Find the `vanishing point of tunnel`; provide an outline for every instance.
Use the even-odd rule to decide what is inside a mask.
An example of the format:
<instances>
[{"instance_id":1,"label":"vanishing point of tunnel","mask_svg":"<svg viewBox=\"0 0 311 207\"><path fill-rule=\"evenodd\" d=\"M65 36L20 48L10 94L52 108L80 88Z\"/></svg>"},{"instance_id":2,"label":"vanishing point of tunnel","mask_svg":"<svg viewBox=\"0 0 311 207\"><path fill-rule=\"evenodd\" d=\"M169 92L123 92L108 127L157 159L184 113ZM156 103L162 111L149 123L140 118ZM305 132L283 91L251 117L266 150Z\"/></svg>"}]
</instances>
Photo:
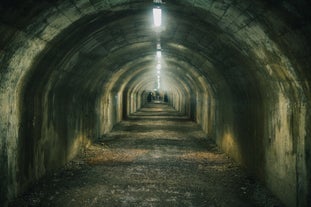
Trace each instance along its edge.
<instances>
[{"instance_id":1,"label":"vanishing point of tunnel","mask_svg":"<svg viewBox=\"0 0 311 207\"><path fill-rule=\"evenodd\" d=\"M207 206L239 207L244 206L311 207L311 4L309 0L0 0L0 206Z\"/></svg>"}]
</instances>

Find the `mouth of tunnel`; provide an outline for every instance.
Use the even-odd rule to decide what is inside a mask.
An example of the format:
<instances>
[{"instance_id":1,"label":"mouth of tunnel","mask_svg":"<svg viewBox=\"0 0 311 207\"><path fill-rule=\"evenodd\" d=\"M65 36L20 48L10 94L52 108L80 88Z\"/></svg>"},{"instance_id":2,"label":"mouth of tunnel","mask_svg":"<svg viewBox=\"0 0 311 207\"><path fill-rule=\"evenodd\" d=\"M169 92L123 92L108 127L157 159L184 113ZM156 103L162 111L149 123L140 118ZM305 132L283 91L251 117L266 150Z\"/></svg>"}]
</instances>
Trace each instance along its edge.
<instances>
[{"instance_id":1,"label":"mouth of tunnel","mask_svg":"<svg viewBox=\"0 0 311 207\"><path fill-rule=\"evenodd\" d=\"M288 11L277 11L271 4L254 1L255 6L243 1L239 3L197 3L171 1L161 5L163 12L163 24L160 30L152 27L152 2L134 1L130 4L122 3L106 8L102 5L94 12L78 18L60 31L47 42L15 86L17 108L16 145L15 172L8 185L19 187L10 190L14 193L24 191L32 183L46 173L63 165L75 157L81 149L111 131L116 124L124 120L150 102L158 101L167 103L199 125L208 138L212 139L222 150L262 181L288 206L308 206L310 191L310 154L311 146L309 136L310 111L308 107L310 103L309 77L310 73L303 65L306 60L299 58L307 40L301 33L301 44L294 49L295 39L280 35L272 29L287 27L289 33L294 29L287 25ZM62 16L55 20L54 28L66 21ZM27 52L21 55L27 58ZM274 21L276 16L279 22Z\"/></svg>"}]
</instances>

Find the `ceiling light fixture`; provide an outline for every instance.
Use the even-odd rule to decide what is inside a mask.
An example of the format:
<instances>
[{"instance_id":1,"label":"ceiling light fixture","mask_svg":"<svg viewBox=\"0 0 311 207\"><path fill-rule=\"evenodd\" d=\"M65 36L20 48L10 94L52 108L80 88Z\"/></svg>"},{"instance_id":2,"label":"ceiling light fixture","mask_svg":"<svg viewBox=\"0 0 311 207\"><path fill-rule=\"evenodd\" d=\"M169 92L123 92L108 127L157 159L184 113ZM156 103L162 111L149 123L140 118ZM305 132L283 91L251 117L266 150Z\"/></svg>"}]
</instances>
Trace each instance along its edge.
<instances>
[{"instance_id":1,"label":"ceiling light fixture","mask_svg":"<svg viewBox=\"0 0 311 207\"><path fill-rule=\"evenodd\" d=\"M157 68L156 66L157 70L161 70L161 64L157 64Z\"/></svg>"},{"instance_id":2,"label":"ceiling light fixture","mask_svg":"<svg viewBox=\"0 0 311 207\"><path fill-rule=\"evenodd\" d=\"M157 58L159 58L160 59L162 55L161 51L159 49L157 52Z\"/></svg>"},{"instance_id":3,"label":"ceiling light fixture","mask_svg":"<svg viewBox=\"0 0 311 207\"><path fill-rule=\"evenodd\" d=\"M160 7L155 7L157 8L153 8L153 14L154 26L156 27L160 27L162 24L162 11Z\"/></svg>"},{"instance_id":4,"label":"ceiling light fixture","mask_svg":"<svg viewBox=\"0 0 311 207\"><path fill-rule=\"evenodd\" d=\"M161 50L161 44L159 43L157 43L157 50Z\"/></svg>"}]
</instances>

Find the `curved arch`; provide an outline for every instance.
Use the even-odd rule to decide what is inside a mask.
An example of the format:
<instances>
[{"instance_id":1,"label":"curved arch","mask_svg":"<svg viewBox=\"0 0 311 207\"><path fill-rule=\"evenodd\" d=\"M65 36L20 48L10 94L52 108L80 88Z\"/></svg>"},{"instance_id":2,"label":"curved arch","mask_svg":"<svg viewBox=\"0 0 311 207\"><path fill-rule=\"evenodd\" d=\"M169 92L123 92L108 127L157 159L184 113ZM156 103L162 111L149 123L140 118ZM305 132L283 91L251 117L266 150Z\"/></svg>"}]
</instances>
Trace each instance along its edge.
<instances>
[{"instance_id":1,"label":"curved arch","mask_svg":"<svg viewBox=\"0 0 311 207\"><path fill-rule=\"evenodd\" d=\"M311 164L308 154L311 150L310 131L310 80L311 74L309 69L310 61L308 21L303 2L299 3L288 0L286 6L276 3L272 6L268 1L198 1L168 1L164 8L167 16L166 26L161 35L162 47L166 57L165 63L169 67L167 81L173 83L175 108L186 106L192 110L191 97L196 106L195 118L205 131L214 135L214 139L221 148L259 177L285 202L291 205L308 205ZM0 27L4 34L1 42L0 91L1 117L0 122L2 163L1 173L10 178L5 181L0 181L1 186L6 186L1 197L12 197L45 172L64 163L75 155L80 146L101 135L104 130L99 126L103 119L108 118L107 123L112 124L122 119L121 112L114 113L112 108L119 112L122 107L123 93L135 94L148 86L148 82L139 82L133 74L143 78L142 68L153 68L153 58L157 37L149 25L150 19L145 17L152 2L130 1L99 1L93 4L88 1L59 1L55 3L32 1L33 4L21 3L21 10L15 9L0 12L2 18ZM182 93L187 96L187 100L183 103ZM12 18L7 14L16 10ZM101 112L101 107L108 107L105 112ZM9 3L2 8L11 8ZM123 84L121 77L127 77ZM189 75L183 76L183 70Z\"/></svg>"}]
</instances>

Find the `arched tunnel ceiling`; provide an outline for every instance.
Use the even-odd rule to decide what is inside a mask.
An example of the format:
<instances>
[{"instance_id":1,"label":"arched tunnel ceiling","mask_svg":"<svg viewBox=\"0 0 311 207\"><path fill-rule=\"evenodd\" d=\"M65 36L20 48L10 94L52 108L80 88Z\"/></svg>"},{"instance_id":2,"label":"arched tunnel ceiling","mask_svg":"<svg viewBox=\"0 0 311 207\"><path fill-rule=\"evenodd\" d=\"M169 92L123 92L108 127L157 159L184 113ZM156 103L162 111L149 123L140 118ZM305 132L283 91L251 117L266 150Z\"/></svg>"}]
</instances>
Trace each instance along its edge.
<instances>
[{"instance_id":1,"label":"arched tunnel ceiling","mask_svg":"<svg viewBox=\"0 0 311 207\"><path fill-rule=\"evenodd\" d=\"M229 84L231 90L245 90L245 85L251 85L254 89L261 88L255 84L263 80L274 80L295 79L297 74L292 70L290 63L279 50L277 45L269 37L265 23L265 11L267 4L243 1L226 3L220 2L177 2L171 1L163 5L164 13L164 28L160 35L163 52L168 57L189 63L208 79L212 89L216 89L219 82L222 88L224 83ZM96 88L100 87L100 83L107 79L124 64L145 56L150 56L154 54L158 37L152 27L152 18L151 14L152 2L140 1L134 1L129 4L122 4L122 1L116 2L112 1L108 3L93 2L89 5L77 2L76 9L69 3L63 3L59 1L57 8L61 10L63 17L52 17L46 20L52 27L48 29L50 34L56 34L60 31L64 30L45 51L45 55L37 68L45 68L43 73L47 74L48 69L59 68L58 75L53 71L54 77L59 80L69 78L66 82L82 86L81 81L88 80L93 82L85 85L92 91ZM75 9L83 13L85 17L79 19L73 11ZM26 32L38 32L45 29L28 27L34 31L26 30ZM78 19L70 27L65 28L73 19ZM46 35L42 32L41 37L48 40ZM37 77L44 75L36 70ZM243 28L252 24L247 30ZM275 59L279 59L279 63L275 63ZM80 76L88 79L75 78ZM154 63L150 61L150 68ZM85 68L92 68L92 70L85 70ZM34 15L38 13L30 13ZM21 27L21 23L17 23Z\"/></svg>"},{"instance_id":2,"label":"arched tunnel ceiling","mask_svg":"<svg viewBox=\"0 0 311 207\"><path fill-rule=\"evenodd\" d=\"M94 91L104 82L107 82L112 74L119 70L123 65L130 62L134 62L143 57L155 55L157 41L160 37L164 55L163 61L165 61L165 56L169 57L177 62L183 61L189 64L198 70L200 74L208 79L210 84L224 82L218 79L212 79L216 76L226 80L230 84L240 81L244 81L256 83L257 82L252 80L257 78L249 71L254 70L254 66L249 66L255 62L249 61L243 50L235 48L237 45L242 46L241 40L235 40L223 31L208 22L204 22L191 12L185 12L178 7L171 10L167 9L165 14L166 18L165 29L161 32L160 36L154 31L151 25L150 11L145 9L125 12L120 12L110 13L104 12L89 16L76 22L55 40L57 46L47 50L38 68L42 69L44 74L48 74L49 69L55 79L52 84L61 83L65 83L67 87L79 85L81 89L85 86L85 90ZM188 67L181 66L185 72L181 71L180 76L187 74ZM154 61L149 57L149 68L155 67ZM168 60L166 68L175 68L173 67ZM238 89L238 84L231 88ZM37 77L43 75L36 72ZM60 69L56 72L53 68ZM46 84L47 80L41 79ZM49 78L52 76L48 75L45 77ZM212 85L213 89L217 85Z\"/></svg>"},{"instance_id":3,"label":"arched tunnel ceiling","mask_svg":"<svg viewBox=\"0 0 311 207\"><path fill-rule=\"evenodd\" d=\"M95 102L110 92L139 92L152 89L156 80L156 45L160 40L162 49L162 58L161 81L172 90L182 95L203 92L201 105L203 114L198 120L206 120L205 130L217 135L224 150L257 171L259 176L271 178L276 186L281 186L282 181L275 179L275 170L282 176L282 167L296 169L293 163L283 158L289 156L290 152L303 151L310 148L300 146L295 142L310 142L305 137L310 134L310 130L302 128L310 122L309 110L305 103L310 104L311 97L310 88L311 73L310 69L310 5L309 1L229 0L224 1L208 0L173 0L163 3L164 27L159 34L152 28L152 1L138 0L58 0L50 1L28 0L3 0L1 4L0 12L1 16L0 25L2 37L0 41L0 111L4 118L0 120L0 131L5 133L5 138L0 143L0 148L9 142L11 149L7 152L10 162L7 166L6 173L17 169L15 150L22 143L32 149L27 138L35 143L34 135L41 135L40 129L31 131L24 137L25 125L35 128L35 124L45 123L42 134L53 138L45 142L53 143L54 135L49 132L51 126L56 128L53 132L59 137L58 142L70 133L74 134L78 131L86 134L97 126L93 118L84 114L96 114ZM114 123L103 116L112 117L116 114L107 107L108 113L100 113L101 118L109 125ZM303 166L311 159L294 159L306 169L310 169L310 165ZM72 107L70 104L76 104L76 95L83 104ZM23 110L27 111L26 121L20 119ZM38 174L43 173L46 167L44 162L42 169L35 169ZM264 156L269 156L279 160L281 164L276 163ZM17 187L18 179L12 178L11 185ZM28 172L28 167L21 162L21 169ZM56 151L46 156L47 160L55 154L61 154ZM216 106L211 113L205 106ZM294 193L282 194L284 200ZM214 130L212 121L217 121L218 127ZM207 100L206 92L212 97L213 101ZM38 114L43 116L42 120L36 120ZM266 148L266 141L273 147ZM32 158L27 157L31 167ZM29 105L22 99L29 99ZM64 111L72 117L64 116ZM303 172L306 178L310 174ZM291 130L295 127L300 130Z\"/></svg>"}]
</instances>

